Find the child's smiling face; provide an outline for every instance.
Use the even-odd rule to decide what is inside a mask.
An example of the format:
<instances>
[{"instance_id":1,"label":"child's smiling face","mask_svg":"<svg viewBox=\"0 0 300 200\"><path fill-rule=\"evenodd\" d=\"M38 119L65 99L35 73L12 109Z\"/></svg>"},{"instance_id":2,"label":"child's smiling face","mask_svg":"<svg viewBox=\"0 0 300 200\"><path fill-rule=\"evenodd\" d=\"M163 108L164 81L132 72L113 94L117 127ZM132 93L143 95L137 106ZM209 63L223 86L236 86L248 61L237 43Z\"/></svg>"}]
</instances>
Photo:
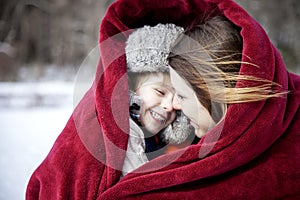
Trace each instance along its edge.
<instances>
[{"instance_id":1,"label":"child's smiling face","mask_svg":"<svg viewBox=\"0 0 300 200\"><path fill-rule=\"evenodd\" d=\"M142 83L136 91L137 95L142 99L142 104L140 114L140 120L142 124L146 129L148 131L153 134L157 134L161 130L166 127L175 119L176 115L175 111L173 108L173 104L174 91L171 86L170 82L164 79L163 74L158 73L155 75L149 75L146 81Z\"/></svg>"}]
</instances>

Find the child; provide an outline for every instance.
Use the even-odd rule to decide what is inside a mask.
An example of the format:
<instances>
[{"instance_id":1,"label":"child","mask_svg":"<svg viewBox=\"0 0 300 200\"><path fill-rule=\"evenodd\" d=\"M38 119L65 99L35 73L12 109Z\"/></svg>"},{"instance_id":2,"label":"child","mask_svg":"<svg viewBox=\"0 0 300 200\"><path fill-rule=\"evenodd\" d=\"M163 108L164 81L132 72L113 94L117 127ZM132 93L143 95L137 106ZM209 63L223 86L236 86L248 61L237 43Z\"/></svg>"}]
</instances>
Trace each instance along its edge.
<instances>
[{"instance_id":1,"label":"child","mask_svg":"<svg viewBox=\"0 0 300 200\"><path fill-rule=\"evenodd\" d=\"M162 154L166 143L174 143L178 144L184 142L192 131L191 127L187 122L187 118L179 114L181 113L174 110L172 105L174 94L174 90L171 85L168 68L169 67L166 59L171 45L176 39L179 34L183 32L183 29L172 24L159 24L153 27L147 26L138 29L131 34L127 40L126 53L127 64L130 95L130 133L126 156L123 167L123 176L137 168L152 159Z\"/></svg>"}]
</instances>

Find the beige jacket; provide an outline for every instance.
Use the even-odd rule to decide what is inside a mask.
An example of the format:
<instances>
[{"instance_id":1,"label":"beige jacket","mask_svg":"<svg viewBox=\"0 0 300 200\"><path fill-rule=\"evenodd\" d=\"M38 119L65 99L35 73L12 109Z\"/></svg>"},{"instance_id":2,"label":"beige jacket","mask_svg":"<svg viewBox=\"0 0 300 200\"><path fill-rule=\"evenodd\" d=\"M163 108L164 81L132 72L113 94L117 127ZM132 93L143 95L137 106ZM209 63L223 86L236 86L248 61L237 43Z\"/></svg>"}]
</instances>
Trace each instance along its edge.
<instances>
[{"instance_id":1,"label":"beige jacket","mask_svg":"<svg viewBox=\"0 0 300 200\"><path fill-rule=\"evenodd\" d=\"M140 127L131 119L130 120L130 133L127 147L126 156L124 162L122 171L122 175L124 176L128 173L133 171L137 168L149 161L145 153L145 144L144 135Z\"/></svg>"}]
</instances>

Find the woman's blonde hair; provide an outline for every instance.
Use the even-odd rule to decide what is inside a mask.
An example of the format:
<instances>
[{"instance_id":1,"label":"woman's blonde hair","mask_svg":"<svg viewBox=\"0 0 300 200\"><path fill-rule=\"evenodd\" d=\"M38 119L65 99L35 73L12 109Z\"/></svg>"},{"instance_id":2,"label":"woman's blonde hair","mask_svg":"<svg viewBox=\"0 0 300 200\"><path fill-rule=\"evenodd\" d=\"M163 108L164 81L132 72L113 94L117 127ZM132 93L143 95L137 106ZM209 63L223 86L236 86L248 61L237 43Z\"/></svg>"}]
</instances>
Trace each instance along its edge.
<instances>
[{"instance_id":1,"label":"woman's blonde hair","mask_svg":"<svg viewBox=\"0 0 300 200\"><path fill-rule=\"evenodd\" d=\"M286 91L281 91L278 84L269 80L264 79L253 76L239 74L241 64L246 64L252 67L260 67L252 63L242 62L242 39L237 28L224 17L218 16L208 20L202 24L194 27L186 31L183 36L179 38L173 47L168 58L170 66L183 78L187 81L194 90L200 102L211 112L213 108L212 103L229 104L258 101L273 97L279 97L286 93ZM238 80L244 80L240 83L246 83L245 87L242 85L235 87Z\"/></svg>"}]
</instances>

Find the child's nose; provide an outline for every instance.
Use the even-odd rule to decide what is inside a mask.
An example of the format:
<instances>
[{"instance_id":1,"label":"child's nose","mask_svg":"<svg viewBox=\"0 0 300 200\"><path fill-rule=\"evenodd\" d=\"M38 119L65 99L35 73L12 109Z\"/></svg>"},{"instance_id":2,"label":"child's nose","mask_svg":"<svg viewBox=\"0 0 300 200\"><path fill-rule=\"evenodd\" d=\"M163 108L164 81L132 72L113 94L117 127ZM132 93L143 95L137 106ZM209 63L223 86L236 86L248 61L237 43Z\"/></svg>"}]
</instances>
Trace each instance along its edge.
<instances>
[{"instance_id":1,"label":"child's nose","mask_svg":"<svg viewBox=\"0 0 300 200\"><path fill-rule=\"evenodd\" d=\"M173 105L173 101L172 103L173 99L173 96L170 96L166 97L162 100L161 105L164 109L164 110L168 112L172 112L174 110Z\"/></svg>"}]
</instances>

